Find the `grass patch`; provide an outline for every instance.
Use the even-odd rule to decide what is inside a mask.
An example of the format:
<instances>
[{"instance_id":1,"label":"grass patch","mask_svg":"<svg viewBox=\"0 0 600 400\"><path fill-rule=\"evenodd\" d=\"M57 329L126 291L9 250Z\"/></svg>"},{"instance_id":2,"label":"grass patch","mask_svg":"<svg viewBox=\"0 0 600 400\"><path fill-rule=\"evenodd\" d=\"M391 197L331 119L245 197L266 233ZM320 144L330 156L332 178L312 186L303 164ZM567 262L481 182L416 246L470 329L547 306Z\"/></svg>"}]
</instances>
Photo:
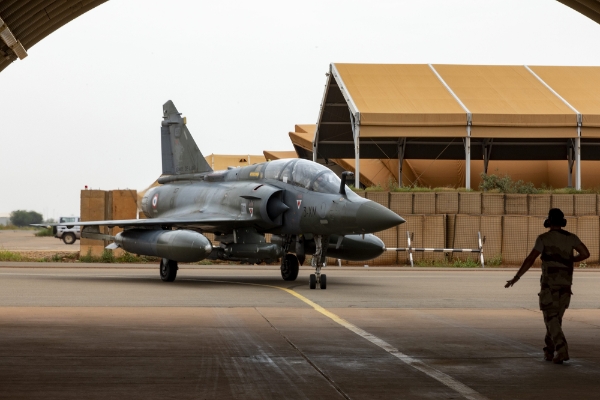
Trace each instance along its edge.
<instances>
[{"instance_id":1,"label":"grass patch","mask_svg":"<svg viewBox=\"0 0 600 400\"><path fill-rule=\"evenodd\" d=\"M151 263L160 262L160 257L154 257L141 255L141 256L126 252L119 256L115 256L112 250L104 249L103 253L99 256L95 256L91 254L91 250L89 247L87 251L84 255L79 254L79 261L85 263Z\"/></svg>"},{"instance_id":2,"label":"grass patch","mask_svg":"<svg viewBox=\"0 0 600 400\"><path fill-rule=\"evenodd\" d=\"M497 255L495 256L485 260L485 264L488 266L498 266L502 265L502 257L501 255Z\"/></svg>"},{"instance_id":3,"label":"grass patch","mask_svg":"<svg viewBox=\"0 0 600 400\"><path fill-rule=\"evenodd\" d=\"M380 184L375 184L377 185L370 186L365 189L365 191L373 191L380 192L378 191L383 191L386 189Z\"/></svg>"},{"instance_id":4,"label":"grass patch","mask_svg":"<svg viewBox=\"0 0 600 400\"><path fill-rule=\"evenodd\" d=\"M4 250L0 250L0 261L16 261L16 262L20 261L24 261L24 257L21 254L9 251Z\"/></svg>"},{"instance_id":5,"label":"grass patch","mask_svg":"<svg viewBox=\"0 0 600 400\"><path fill-rule=\"evenodd\" d=\"M443 258L445 259L429 260L420 260L415 262L415 265L419 267L433 267L456 268L477 268L481 266L478 261L474 259L470 259L464 260Z\"/></svg>"},{"instance_id":6,"label":"grass patch","mask_svg":"<svg viewBox=\"0 0 600 400\"><path fill-rule=\"evenodd\" d=\"M37 237L52 237L54 236L52 228L44 228L37 230L34 235Z\"/></svg>"}]
</instances>

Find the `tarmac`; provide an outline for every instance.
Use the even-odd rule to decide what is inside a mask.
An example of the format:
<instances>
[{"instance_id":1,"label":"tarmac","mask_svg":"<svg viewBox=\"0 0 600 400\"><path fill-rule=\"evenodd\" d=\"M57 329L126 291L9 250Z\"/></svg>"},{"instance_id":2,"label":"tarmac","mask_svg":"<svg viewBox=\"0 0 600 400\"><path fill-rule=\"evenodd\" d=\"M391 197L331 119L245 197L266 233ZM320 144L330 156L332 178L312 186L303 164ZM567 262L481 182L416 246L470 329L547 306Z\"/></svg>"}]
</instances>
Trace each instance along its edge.
<instances>
[{"instance_id":1,"label":"tarmac","mask_svg":"<svg viewBox=\"0 0 600 400\"><path fill-rule=\"evenodd\" d=\"M296 282L283 282L276 266L181 266L176 282L166 284L159 279L157 266L145 265L52 264L0 262L0 399L31 398L56 399L95 398L260 399L463 399L502 399L597 398L600 387L600 270L577 270L571 307L567 312L563 326L570 345L571 361L559 366L541 360L545 328L537 304L539 269L530 271L512 288L504 290L503 283L514 275L515 269L326 268L328 289L308 290L308 269L303 267Z\"/></svg>"}]
</instances>

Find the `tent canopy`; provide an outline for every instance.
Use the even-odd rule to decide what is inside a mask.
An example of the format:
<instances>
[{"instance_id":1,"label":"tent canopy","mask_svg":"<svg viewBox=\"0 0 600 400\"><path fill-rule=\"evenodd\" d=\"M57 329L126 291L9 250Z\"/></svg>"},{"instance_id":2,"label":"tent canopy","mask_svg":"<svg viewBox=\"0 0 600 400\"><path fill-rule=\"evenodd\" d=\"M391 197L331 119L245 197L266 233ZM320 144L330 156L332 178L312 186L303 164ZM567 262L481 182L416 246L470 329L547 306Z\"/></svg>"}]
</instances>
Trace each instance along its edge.
<instances>
[{"instance_id":1,"label":"tent canopy","mask_svg":"<svg viewBox=\"0 0 600 400\"><path fill-rule=\"evenodd\" d=\"M464 160L469 167L471 158L483 160L486 171L490 160L568 160L570 169L581 160L600 160L600 90L600 67L539 67L519 66L379 64L335 64L331 65L313 143L314 159L354 158L358 170L359 159L398 159L401 167L403 159L431 159Z\"/></svg>"}]
</instances>

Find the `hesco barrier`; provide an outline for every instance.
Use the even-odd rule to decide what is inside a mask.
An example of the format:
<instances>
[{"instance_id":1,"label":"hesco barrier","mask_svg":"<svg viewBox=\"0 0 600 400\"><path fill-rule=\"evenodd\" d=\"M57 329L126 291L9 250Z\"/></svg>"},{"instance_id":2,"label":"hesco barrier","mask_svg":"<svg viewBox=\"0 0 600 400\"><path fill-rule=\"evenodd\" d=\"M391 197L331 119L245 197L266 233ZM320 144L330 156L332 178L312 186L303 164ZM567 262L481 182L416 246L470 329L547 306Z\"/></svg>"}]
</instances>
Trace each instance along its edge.
<instances>
[{"instance_id":1,"label":"hesco barrier","mask_svg":"<svg viewBox=\"0 0 600 400\"><path fill-rule=\"evenodd\" d=\"M406 220L401 226L376 234L389 247L408 247L407 231L412 233L412 247L443 248L477 248L478 231L485 237L484 254L487 261L502 262L502 265L520 265L533 247L537 236L547 230L542 226L550 207L559 207L566 214L567 230L578 235L590 250L591 256L586 262L593 264L600 263L600 196L593 194L516 194L461 192L373 192L367 191L364 196L388 207ZM417 265L443 259L456 260L476 259L477 254L458 253L413 253L414 260ZM408 265L408 252L390 252L374 260L362 263L345 263L351 265ZM540 265L539 258L535 265Z\"/></svg>"},{"instance_id":2,"label":"hesco barrier","mask_svg":"<svg viewBox=\"0 0 600 400\"><path fill-rule=\"evenodd\" d=\"M82 221L92 221L116 219L135 219L137 216L137 190L114 190L110 191L98 190L82 190L80 200L80 216ZM80 254L85 256L89 250L92 256L101 256L107 243L105 241L82 238L80 242ZM110 233L114 235L122 229L114 227ZM99 228L102 233L109 233L107 226ZM121 249L114 254L120 255Z\"/></svg>"},{"instance_id":3,"label":"hesco barrier","mask_svg":"<svg viewBox=\"0 0 600 400\"><path fill-rule=\"evenodd\" d=\"M591 256L587 263L600 263L600 196L593 194L534 194L530 195L468 192L390 192L364 191L358 193L389 208L404 218L406 223L376 234L389 248L408 247L407 230L413 234L412 247L443 248L477 248L478 231L485 237L484 252L486 261L502 259L502 265L520 265L531 249L538 235L546 231L542 224L550 207L560 207L567 217L567 230L578 235L590 250ZM136 191L124 190L113 191L85 190L81 192L81 220L132 219L136 217ZM344 262L345 265L408 265L408 252L389 251L374 260L366 262ZM415 263L428 263L444 259L453 260L476 259L477 254L459 253L420 253L413 254ZM88 247L96 257L103 253L105 242L81 239L81 253L86 254ZM336 260L328 257L327 264L334 267ZM216 245L213 234L207 233L207 237Z\"/></svg>"}]
</instances>

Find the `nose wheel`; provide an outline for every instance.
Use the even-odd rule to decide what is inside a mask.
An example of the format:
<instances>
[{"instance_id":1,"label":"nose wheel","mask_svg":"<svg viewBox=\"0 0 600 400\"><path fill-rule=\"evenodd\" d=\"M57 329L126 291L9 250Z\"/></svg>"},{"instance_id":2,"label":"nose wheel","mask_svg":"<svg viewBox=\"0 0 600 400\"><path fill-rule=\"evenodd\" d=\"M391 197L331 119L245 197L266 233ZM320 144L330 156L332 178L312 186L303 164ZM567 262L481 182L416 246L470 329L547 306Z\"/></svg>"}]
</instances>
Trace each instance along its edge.
<instances>
[{"instance_id":1,"label":"nose wheel","mask_svg":"<svg viewBox=\"0 0 600 400\"><path fill-rule=\"evenodd\" d=\"M309 277L309 288L312 289L316 289L318 283L320 289L326 289L327 285L326 274L321 274L320 272L320 268L317 268L317 272L315 274L311 274Z\"/></svg>"}]
</instances>

